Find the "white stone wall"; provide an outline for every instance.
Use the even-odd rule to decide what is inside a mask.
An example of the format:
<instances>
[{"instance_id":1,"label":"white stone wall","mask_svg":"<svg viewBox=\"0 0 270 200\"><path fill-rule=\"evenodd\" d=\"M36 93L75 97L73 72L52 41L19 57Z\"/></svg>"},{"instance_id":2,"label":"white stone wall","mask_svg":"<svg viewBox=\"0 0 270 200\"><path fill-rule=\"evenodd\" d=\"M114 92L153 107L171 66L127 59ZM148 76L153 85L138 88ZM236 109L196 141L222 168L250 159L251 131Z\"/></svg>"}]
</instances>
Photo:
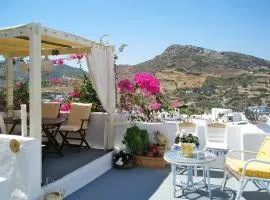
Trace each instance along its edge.
<instances>
[{"instance_id":1,"label":"white stone wall","mask_svg":"<svg viewBox=\"0 0 270 200\"><path fill-rule=\"evenodd\" d=\"M8 188L7 192L9 199L36 199L41 191L41 154L40 143L37 139L31 138L27 138L19 136L5 135L0 135L0 177L6 178ZM14 154L10 149L10 139L15 139L20 142L20 151Z\"/></svg>"},{"instance_id":2,"label":"white stone wall","mask_svg":"<svg viewBox=\"0 0 270 200\"><path fill-rule=\"evenodd\" d=\"M92 112L90 116L89 126L88 127L87 134L86 138L91 147L94 148L103 149L104 147L104 140L106 132L105 125L106 121L108 117L108 113L100 112ZM68 118L69 113L61 113L61 115L60 116L64 118ZM73 135L71 132L69 136L78 137L78 133L74 133ZM62 139L58 134L58 141L60 142L63 140ZM71 142L74 143L79 143L79 141L75 141L75 140Z\"/></svg>"}]
</instances>

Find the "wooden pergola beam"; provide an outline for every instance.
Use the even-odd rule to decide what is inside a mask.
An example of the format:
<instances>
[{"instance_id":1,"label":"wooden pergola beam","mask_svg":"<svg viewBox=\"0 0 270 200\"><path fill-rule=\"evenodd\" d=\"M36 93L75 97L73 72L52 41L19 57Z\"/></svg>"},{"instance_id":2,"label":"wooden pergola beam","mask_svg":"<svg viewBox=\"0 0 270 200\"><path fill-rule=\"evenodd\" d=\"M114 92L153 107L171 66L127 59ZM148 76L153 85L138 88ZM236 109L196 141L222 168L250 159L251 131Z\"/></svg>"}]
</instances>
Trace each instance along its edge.
<instances>
[{"instance_id":1,"label":"wooden pergola beam","mask_svg":"<svg viewBox=\"0 0 270 200\"><path fill-rule=\"evenodd\" d=\"M41 40L41 43L44 44L52 45L60 47L72 48L72 46L59 43L51 42L52 41ZM20 37L15 37L15 38L29 41L29 37L23 36L18 36Z\"/></svg>"},{"instance_id":2,"label":"wooden pergola beam","mask_svg":"<svg viewBox=\"0 0 270 200\"><path fill-rule=\"evenodd\" d=\"M91 48L89 47L83 47L81 48L63 48L51 49L41 50L41 55L44 56L48 55L46 56L52 55L52 51L55 50L57 50L59 53L59 55L72 54L89 53L91 52ZM29 50L25 50L27 51L19 51L10 53L9 56L14 57L22 57L29 56Z\"/></svg>"}]
</instances>

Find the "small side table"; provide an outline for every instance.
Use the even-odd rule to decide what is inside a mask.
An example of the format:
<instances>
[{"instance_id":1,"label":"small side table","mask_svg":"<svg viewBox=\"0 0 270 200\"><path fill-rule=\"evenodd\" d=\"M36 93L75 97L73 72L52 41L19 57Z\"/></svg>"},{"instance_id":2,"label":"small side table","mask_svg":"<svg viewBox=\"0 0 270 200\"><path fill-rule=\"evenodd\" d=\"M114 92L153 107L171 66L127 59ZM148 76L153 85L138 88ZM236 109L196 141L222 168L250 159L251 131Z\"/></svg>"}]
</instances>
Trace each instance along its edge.
<instances>
[{"instance_id":1,"label":"small side table","mask_svg":"<svg viewBox=\"0 0 270 200\"><path fill-rule=\"evenodd\" d=\"M170 151L169 151L164 154L164 160L171 164L172 175L173 177L174 197L176 197L176 190L178 186L182 189L183 189L194 186L193 177L193 173L192 168L194 167L201 166L203 169L204 185L207 189L209 194L209 198L211 199L210 177L209 170L209 163L213 162L215 160L216 156L212 153L208 152L204 152L204 156L203 157L199 157L201 151L195 151L194 155L190 158L184 157L181 151L174 150ZM183 166L187 167L187 172L188 172L187 176L187 180L186 182L182 182L179 184L176 183L176 166Z\"/></svg>"}]
</instances>

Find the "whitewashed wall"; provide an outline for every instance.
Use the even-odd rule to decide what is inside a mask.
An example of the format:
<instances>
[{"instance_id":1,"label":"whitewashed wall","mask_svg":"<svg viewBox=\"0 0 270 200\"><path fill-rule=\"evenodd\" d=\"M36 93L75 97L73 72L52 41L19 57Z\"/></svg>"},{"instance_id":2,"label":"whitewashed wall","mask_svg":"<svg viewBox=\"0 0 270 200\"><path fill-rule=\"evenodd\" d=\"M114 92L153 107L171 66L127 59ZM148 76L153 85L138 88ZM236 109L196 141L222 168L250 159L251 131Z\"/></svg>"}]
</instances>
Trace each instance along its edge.
<instances>
[{"instance_id":1,"label":"whitewashed wall","mask_svg":"<svg viewBox=\"0 0 270 200\"><path fill-rule=\"evenodd\" d=\"M4 178L0 177L0 189L1 199L6 200L4 199L9 199L8 196L8 181Z\"/></svg>"},{"instance_id":2,"label":"whitewashed wall","mask_svg":"<svg viewBox=\"0 0 270 200\"><path fill-rule=\"evenodd\" d=\"M7 183L8 188L7 192L9 199L22 199L20 200L29 199L36 199L41 191L41 157L40 144L38 140L33 138L27 138L19 136L5 135L0 135L0 177L7 179ZM15 139L19 141L21 145L20 147L20 151L14 154L10 149L10 139ZM1 197L0 200L6 200Z\"/></svg>"},{"instance_id":3,"label":"whitewashed wall","mask_svg":"<svg viewBox=\"0 0 270 200\"><path fill-rule=\"evenodd\" d=\"M251 124L238 125L234 123L228 123L228 141L229 149L246 149L250 150L257 151L263 139L266 135L270 135L270 128L269 124L261 124L257 125ZM169 140L169 145L172 145L174 142L175 134L177 130L178 122L165 122L159 123L137 123L138 128L146 129L149 133L149 138L150 142L153 142L153 131L158 130L167 136ZM122 140L126 130L130 126L126 119L118 117L115 122L115 148L123 148ZM198 125L198 133L200 144L200 149L203 149L205 145L205 127L207 123L207 120L193 119ZM257 139L252 140L252 137L254 137ZM256 142L256 145L253 143Z\"/></svg>"},{"instance_id":4,"label":"whitewashed wall","mask_svg":"<svg viewBox=\"0 0 270 200\"><path fill-rule=\"evenodd\" d=\"M89 126L88 127L87 134L86 138L91 147L94 148L103 149L104 147L104 141L107 133L106 130L105 124L108 117L108 113L100 112L92 112L90 116ZM69 113L61 113L61 115L60 116L64 118L68 118ZM69 136L79 137L77 133L74 133L73 136L71 132ZM58 141L62 142L62 139L58 134ZM80 143L77 141L72 141L73 144Z\"/></svg>"}]
</instances>

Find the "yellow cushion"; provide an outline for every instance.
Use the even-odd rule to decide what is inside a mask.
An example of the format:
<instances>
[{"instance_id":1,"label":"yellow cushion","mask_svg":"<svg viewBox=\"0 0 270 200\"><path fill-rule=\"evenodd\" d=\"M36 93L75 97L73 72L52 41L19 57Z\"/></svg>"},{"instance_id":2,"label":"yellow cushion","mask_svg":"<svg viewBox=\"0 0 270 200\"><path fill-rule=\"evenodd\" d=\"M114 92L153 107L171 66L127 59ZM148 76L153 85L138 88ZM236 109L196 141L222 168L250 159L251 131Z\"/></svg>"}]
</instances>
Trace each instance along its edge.
<instances>
[{"instance_id":1,"label":"yellow cushion","mask_svg":"<svg viewBox=\"0 0 270 200\"><path fill-rule=\"evenodd\" d=\"M269 161L270 161L270 136L266 137L265 138L263 144L261 146L256 158L260 160Z\"/></svg>"},{"instance_id":2,"label":"yellow cushion","mask_svg":"<svg viewBox=\"0 0 270 200\"><path fill-rule=\"evenodd\" d=\"M270 178L270 166L269 164L257 163L250 163L247 168L245 176L255 177L264 178ZM240 176L242 174L243 166L244 168L245 161L237 159L238 158L227 157L225 163L226 165Z\"/></svg>"}]
</instances>

